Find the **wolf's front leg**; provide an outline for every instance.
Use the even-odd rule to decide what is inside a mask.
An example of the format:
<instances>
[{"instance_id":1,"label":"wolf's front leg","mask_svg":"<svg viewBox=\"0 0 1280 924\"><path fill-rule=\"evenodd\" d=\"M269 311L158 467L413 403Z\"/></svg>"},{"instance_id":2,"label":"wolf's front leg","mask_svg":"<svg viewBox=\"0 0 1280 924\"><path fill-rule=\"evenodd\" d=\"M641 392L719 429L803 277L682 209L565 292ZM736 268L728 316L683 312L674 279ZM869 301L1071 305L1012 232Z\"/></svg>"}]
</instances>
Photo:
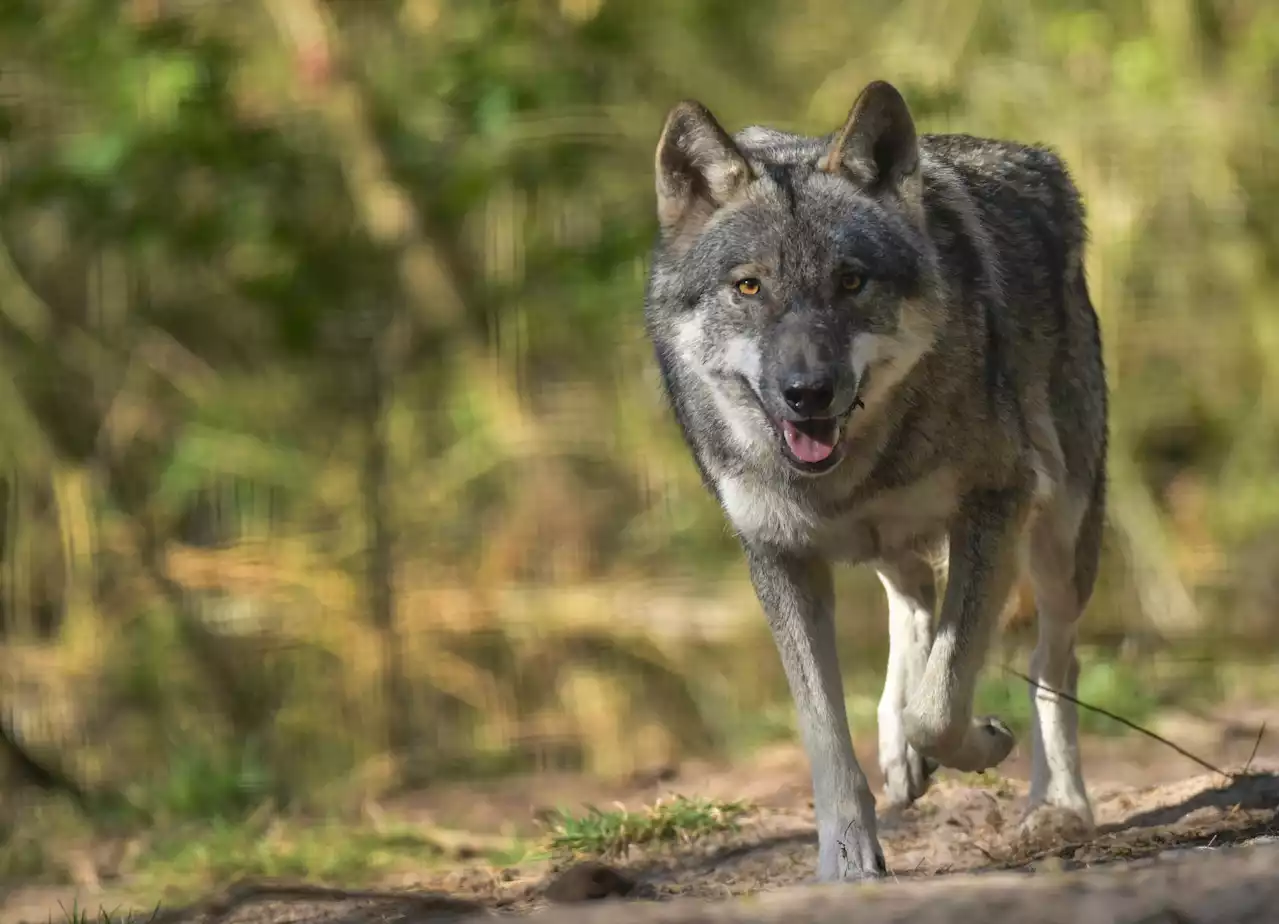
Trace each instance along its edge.
<instances>
[{"instance_id":1,"label":"wolf's front leg","mask_svg":"<svg viewBox=\"0 0 1280 924\"><path fill-rule=\"evenodd\" d=\"M949 534L948 581L937 630L922 677L902 716L908 742L918 753L946 767L975 773L997 765L1009 755L1015 742L1011 733L997 718L972 718L975 689L996 623L1016 578L1028 504L1025 491L1016 490L976 492L965 499Z\"/></svg>"},{"instance_id":2,"label":"wolf's front leg","mask_svg":"<svg viewBox=\"0 0 1280 924\"><path fill-rule=\"evenodd\" d=\"M919 686L924 675L932 645L934 612L936 599L936 578L931 564L919 555L907 553L891 556L877 565L877 572L887 594L889 625L889 654L883 691L878 707L879 760L885 783L886 809L893 811L907 807L924 794L936 764L913 749L907 739L903 714L910 697Z\"/></svg>"},{"instance_id":3,"label":"wolf's front leg","mask_svg":"<svg viewBox=\"0 0 1280 924\"><path fill-rule=\"evenodd\" d=\"M886 867L877 836L874 798L854 753L846 715L842 685L835 644L831 566L820 558L748 546L747 556L753 584L768 618L796 706L798 726L811 768L819 842L818 878L823 881L867 879L882 876Z\"/></svg>"}]
</instances>

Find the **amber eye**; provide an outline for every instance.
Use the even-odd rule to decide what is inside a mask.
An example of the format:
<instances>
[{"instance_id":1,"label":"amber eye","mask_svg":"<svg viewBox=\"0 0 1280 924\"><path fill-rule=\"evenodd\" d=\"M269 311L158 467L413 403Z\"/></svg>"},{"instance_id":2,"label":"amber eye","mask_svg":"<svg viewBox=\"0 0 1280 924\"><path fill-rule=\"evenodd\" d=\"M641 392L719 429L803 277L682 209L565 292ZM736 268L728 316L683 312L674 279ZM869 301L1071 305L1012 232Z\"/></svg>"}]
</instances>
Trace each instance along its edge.
<instances>
[{"instance_id":1,"label":"amber eye","mask_svg":"<svg viewBox=\"0 0 1280 924\"><path fill-rule=\"evenodd\" d=\"M760 292L761 286L760 281L755 278L746 278L736 283L736 288L739 293L745 296L751 297L756 295Z\"/></svg>"},{"instance_id":2,"label":"amber eye","mask_svg":"<svg viewBox=\"0 0 1280 924\"><path fill-rule=\"evenodd\" d=\"M864 276L856 273L847 273L842 276L840 281L842 289L851 293L856 293L862 290L865 285L866 280Z\"/></svg>"}]
</instances>

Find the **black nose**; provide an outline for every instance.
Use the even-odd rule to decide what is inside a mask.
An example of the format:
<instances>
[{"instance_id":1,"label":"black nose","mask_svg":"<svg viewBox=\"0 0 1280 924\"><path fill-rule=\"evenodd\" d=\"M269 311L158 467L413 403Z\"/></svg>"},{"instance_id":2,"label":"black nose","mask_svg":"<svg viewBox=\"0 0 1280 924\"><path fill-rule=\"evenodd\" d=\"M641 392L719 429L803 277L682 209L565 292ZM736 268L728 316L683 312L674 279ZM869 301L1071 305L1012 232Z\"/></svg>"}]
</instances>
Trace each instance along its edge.
<instances>
[{"instance_id":1,"label":"black nose","mask_svg":"<svg viewBox=\"0 0 1280 924\"><path fill-rule=\"evenodd\" d=\"M823 376L793 377L784 384L782 395L788 406L797 413L808 416L816 416L829 410L834 398L834 384L832 380Z\"/></svg>"}]
</instances>

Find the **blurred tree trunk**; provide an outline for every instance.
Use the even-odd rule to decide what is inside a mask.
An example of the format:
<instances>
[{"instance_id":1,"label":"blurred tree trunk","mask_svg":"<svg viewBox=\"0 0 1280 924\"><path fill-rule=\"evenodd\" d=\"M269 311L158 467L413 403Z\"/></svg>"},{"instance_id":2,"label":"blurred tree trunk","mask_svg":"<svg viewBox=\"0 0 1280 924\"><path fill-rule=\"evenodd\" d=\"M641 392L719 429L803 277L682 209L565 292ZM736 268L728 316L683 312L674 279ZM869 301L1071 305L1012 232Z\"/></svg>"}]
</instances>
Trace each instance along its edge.
<instances>
[{"instance_id":1,"label":"blurred tree trunk","mask_svg":"<svg viewBox=\"0 0 1280 924\"><path fill-rule=\"evenodd\" d=\"M410 776L412 737L411 704L403 667L401 638L396 624L397 604L395 557L395 536L389 499L389 412L402 364L407 333L403 312L393 307L391 315L381 322L364 359L365 387L363 418L365 437L362 489L365 511L367 554L366 583L370 616L381 638L383 693L386 722L386 743L389 751L399 761L401 773Z\"/></svg>"},{"instance_id":2,"label":"blurred tree trunk","mask_svg":"<svg viewBox=\"0 0 1280 924\"><path fill-rule=\"evenodd\" d=\"M401 639L396 624L394 529L388 495L388 413L395 387L408 358L414 327L448 337L464 317L465 307L459 285L438 248L425 232L409 195L397 183L369 119L369 107L362 88L352 75L342 35L333 25L323 5L311 0L262 0L294 65L298 89L315 103L332 145L361 225L371 241L386 251L394 260L395 295L371 315L374 326L365 368L363 422L365 429L365 454L362 476L368 549L366 581L370 616L381 637L387 746L398 762L402 778L420 781L420 767L413 757L410 695L403 668Z\"/></svg>"}]
</instances>

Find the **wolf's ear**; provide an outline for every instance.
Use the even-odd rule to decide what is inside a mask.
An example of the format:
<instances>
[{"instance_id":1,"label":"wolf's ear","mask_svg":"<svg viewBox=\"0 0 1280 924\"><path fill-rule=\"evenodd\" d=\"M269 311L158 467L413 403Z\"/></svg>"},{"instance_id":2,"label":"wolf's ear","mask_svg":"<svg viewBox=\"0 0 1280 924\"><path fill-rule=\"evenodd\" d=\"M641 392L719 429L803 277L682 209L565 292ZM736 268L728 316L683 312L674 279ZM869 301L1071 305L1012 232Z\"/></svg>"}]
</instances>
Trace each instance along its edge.
<instances>
[{"instance_id":1,"label":"wolf's ear","mask_svg":"<svg viewBox=\"0 0 1280 924\"><path fill-rule=\"evenodd\" d=\"M919 167L919 153L914 122L904 99L896 88L884 81L875 81L865 87L855 102L845 124L819 165L820 169L832 173L846 170L863 186L902 190L903 185L917 176Z\"/></svg>"},{"instance_id":2,"label":"wolf's ear","mask_svg":"<svg viewBox=\"0 0 1280 924\"><path fill-rule=\"evenodd\" d=\"M751 180L751 168L732 140L707 109L698 102L686 101L676 105L668 115L657 149L655 158L657 205L659 223L664 236L695 223L703 222L717 209L728 203Z\"/></svg>"}]
</instances>

